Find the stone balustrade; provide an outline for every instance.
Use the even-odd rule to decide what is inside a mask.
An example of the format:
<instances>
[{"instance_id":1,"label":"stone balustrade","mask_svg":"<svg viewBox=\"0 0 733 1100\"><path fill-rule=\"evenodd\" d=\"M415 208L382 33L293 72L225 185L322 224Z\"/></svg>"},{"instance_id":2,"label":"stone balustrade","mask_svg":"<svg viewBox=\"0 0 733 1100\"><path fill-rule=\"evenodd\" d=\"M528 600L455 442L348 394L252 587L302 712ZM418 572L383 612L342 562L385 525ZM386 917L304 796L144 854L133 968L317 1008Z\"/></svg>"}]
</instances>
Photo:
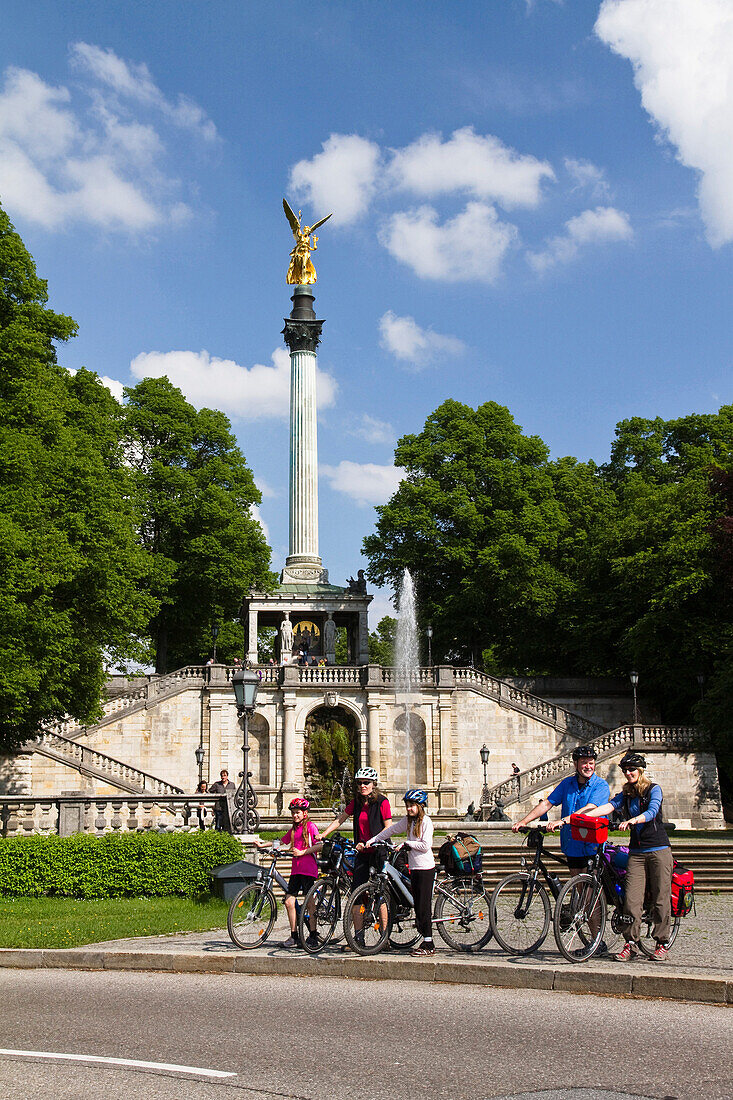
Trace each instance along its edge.
<instances>
[{"instance_id":1,"label":"stone balustrade","mask_svg":"<svg viewBox=\"0 0 733 1100\"><path fill-rule=\"evenodd\" d=\"M79 832L97 835L113 832L140 832L148 830L171 832L189 832L198 829L197 807L206 806L208 823L213 822L213 807L217 801L217 795L197 795L101 797L59 796L46 799L37 799L26 795L0 796L0 818L3 838L35 834L64 836Z\"/></svg>"}]
</instances>

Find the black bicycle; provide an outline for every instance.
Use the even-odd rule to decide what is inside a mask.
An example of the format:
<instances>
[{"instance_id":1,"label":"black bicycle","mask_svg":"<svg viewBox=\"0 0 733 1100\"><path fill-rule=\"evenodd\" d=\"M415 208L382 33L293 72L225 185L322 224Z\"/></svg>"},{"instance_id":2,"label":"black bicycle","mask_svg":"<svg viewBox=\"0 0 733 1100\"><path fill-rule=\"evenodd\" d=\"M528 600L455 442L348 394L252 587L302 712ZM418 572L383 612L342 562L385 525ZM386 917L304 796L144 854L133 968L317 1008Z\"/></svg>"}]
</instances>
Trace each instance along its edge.
<instances>
[{"instance_id":1,"label":"black bicycle","mask_svg":"<svg viewBox=\"0 0 733 1100\"><path fill-rule=\"evenodd\" d=\"M343 915L345 902L352 889L353 868L355 847L352 841L337 832L323 842L318 859L319 866L324 873L314 883L306 895L299 911L298 928L300 943L308 953L314 954L322 950L332 941L337 942L341 935L334 935Z\"/></svg>"},{"instance_id":2,"label":"black bicycle","mask_svg":"<svg viewBox=\"0 0 733 1100\"><path fill-rule=\"evenodd\" d=\"M527 834L526 843L529 851L535 852L528 869L508 875L497 884L491 896L490 921L492 931L497 941L504 950L515 955L527 955L539 950L551 929L552 909L550 894L556 900L562 887L559 878L548 869L544 859L549 858L565 866L565 860L559 855L543 847L547 830L545 826L521 827L520 832ZM523 855L520 866L527 867L527 859Z\"/></svg>"},{"instance_id":3,"label":"black bicycle","mask_svg":"<svg viewBox=\"0 0 733 1100\"><path fill-rule=\"evenodd\" d=\"M404 854L385 844L374 846L375 862L370 869L370 880L356 889L347 901L344 919L344 929L347 941L353 950L362 955L373 955L382 950L388 941L393 948L407 948L413 946L419 938L414 909L414 901L406 868L401 866ZM489 919L489 896L479 875L437 879L434 889L433 922L445 943L455 950L474 952L480 950L491 938Z\"/></svg>"},{"instance_id":4,"label":"black bicycle","mask_svg":"<svg viewBox=\"0 0 733 1100\"><path fill-rule=\"evenodd\" d=\"M267 939L272 931L277 915L277 903L272 888L273 881L287 894L287 882L277 870L276 865L278 859L284 857L292 859L292 851L281 851L273 844L272 853L272 861L268 870L260 869L256 880L246 886L236 894L230 905L227 917L227 926L230 937L237 946L243 949L249 949L257 947Z\"/></svg>"},{"instance_id":5,"label":"black bicycle","mask_svg":"<svg viewBox=\"0 0 733 1100\"><path fill-rule=\"evenodd\" d=\"M573 877L562 888L557 899L554 917L554 932L558 948L569 962L585 962L599 952L604 941L604 934L609 927L609 935L619 940L632 922L632 918L624 913L625 877L615 865L616 846L607 841L600 845L595 855L588 860L587 871ZM641 950L647 957L652 958L657 945L652 935L654 922L649 901L645 898L639 943ZM668 945L672 944L678 935L682 913L673 914ZM606 943L606 951L613 953L612 943ZM608 920L609 908L611 912L610 924Z\"/></svg>"}]
</instances>

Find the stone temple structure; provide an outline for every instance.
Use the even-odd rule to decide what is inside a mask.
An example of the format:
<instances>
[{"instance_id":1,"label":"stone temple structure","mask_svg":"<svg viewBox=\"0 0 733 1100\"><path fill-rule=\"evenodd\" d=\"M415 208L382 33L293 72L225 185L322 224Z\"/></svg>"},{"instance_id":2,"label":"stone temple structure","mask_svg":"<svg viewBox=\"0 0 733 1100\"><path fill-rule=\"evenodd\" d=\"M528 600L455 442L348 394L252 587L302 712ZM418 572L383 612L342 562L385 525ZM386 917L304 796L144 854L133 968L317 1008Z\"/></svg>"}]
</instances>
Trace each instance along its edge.
<instances>
[{"instance_id":1,"label":"stone temple structure","mask_svg":"<svg viewBox=\"0 0 733 1100\"><path fill-rule=\"evenodd\" d=\"M247 641L246 658L260 676L255 712L249 722L249 767L262 819L277 817L294 793L305 790L308 722L336 720L351 731L358 763L376 767L382 788L397 805L408 783L427 788L431 813L449 819L464 815L470 802L488 815L520 816L572 769L572 747L593 741L599 750L599 770L617 790L622 781L616 762L631 745L648 754L650 775L663 784L667 817L687 826L723 827L715 756L691 729L661 726L647 710L644 723L628 724L630 708L623 686L605 684L601 692L576 681L555 685L553 699L538 685L498 679L471 668L440 666L415 669L416 700L406 712L396 670L369 663L367 614L370 600L361 571L343 587L331 584L319 553L316 379L316 352L324 323L316 318L310 286L295 286L283 334L291 356L289 551L274 593L247 592L241 610ZM86 728L71 720L49 727L13 757L0 761L0 811L3 833L188 827L186 794L194 792L199 774L212 781L225 766L234 779L242 768L243 724L236 707L230 666L190 666L165 675L112 683L100 722ZM261 663L257 636L265 627L276 631L277 663ZM347 646L346 663L335 664L338 631ZM482 744L491 749L485 785L479 755ZM300 651L307 651L309 663L298 663Z\"/></svg>"}]
</instances>

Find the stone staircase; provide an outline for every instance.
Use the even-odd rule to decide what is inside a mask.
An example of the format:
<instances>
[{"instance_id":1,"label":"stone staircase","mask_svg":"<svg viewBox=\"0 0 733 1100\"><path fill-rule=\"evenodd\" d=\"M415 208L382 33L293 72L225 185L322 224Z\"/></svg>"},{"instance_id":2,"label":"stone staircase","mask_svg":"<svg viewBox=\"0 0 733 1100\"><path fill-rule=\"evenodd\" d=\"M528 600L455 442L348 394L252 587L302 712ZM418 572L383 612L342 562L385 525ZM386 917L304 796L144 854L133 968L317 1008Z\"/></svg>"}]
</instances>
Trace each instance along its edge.
<instances>
[{"instance_id":1,"label":"stone staircase","mask_svg":"<svg viewBox=\"0 0 733 1100\"><path fill-rule=\"evenodd\" d=\"M589 738L597 751L599 762L612 757L630 749L655 751L691 751L702 746L699 733L694 727L682 726L664 726L636 724L618 727L614 730L606 732L597 727L599 732ZM499 804L506 806L522 801L573 774L575 769L571 749L557 756L534 766L490 788L482 798L480 809L489 812Z\"/></svg>"},{"instance_id":2,"label":"stone staircase","mask_svg":"<svg viewBox=\"0 0 733 1100\"><path fill-rule=\"evenodd\" d=\"M135 794L169 795L184 794L183 789L98 751L51 731L43 731L36 740L25 743L21 751L38 753L67 766L88 777L96 779L125 792Z\"/></svg>"}]
</instances>

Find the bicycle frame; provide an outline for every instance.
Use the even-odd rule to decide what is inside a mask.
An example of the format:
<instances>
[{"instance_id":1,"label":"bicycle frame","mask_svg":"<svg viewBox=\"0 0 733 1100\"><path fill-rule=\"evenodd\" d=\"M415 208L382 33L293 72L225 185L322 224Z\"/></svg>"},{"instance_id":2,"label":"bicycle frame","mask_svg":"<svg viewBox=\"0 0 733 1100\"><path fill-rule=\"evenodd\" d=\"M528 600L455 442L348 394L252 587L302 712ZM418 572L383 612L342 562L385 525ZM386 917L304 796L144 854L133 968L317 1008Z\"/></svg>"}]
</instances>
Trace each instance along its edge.
<instances>
[{"instance_id":1,"label":"bicycle frame","mask_svg":"<svg viewBox=\"0 0 733 1100\"><path fill-rule=\"evenodd\" d=\"M526 869L530 877L529 891L529 898L531 899L538 873L541 872L545 882L553 897L557 899L561 887L558 879L550 873L544 861L543 856L563 865L565 864L563 857L544 848L545 830L536 827L527 829L528 837L534 833L538 834L534 846L535 854L531 864L528 869L525 855L521 859L521 866Z\"/></svg>"}]
</instances>

